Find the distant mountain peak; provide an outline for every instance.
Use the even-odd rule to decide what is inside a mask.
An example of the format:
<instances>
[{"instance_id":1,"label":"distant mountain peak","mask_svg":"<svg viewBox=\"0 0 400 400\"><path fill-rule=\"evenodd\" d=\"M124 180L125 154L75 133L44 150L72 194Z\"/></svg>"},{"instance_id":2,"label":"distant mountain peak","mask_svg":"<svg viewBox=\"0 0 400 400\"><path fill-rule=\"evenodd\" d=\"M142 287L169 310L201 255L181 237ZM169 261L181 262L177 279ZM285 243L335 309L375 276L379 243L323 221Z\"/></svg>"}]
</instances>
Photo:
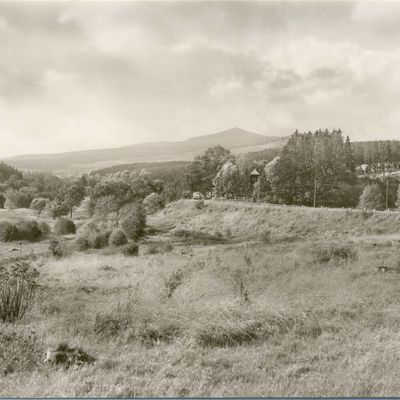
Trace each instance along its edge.
<instances>
[{"instance_id":1,"label":"distant mountain peak","mask_svg":"<svg viewBox=\"0 0 400 400\"><path fill-rule=\"evenodd\" d=\"M237 153L245 148L265 146L276 142L278 146L284 138L275 136L267 136L251 132L235 126L226 130L210 134L193 137L183 141L173 142L166 141L143 143L108 149L79 151L53 154L24 155L7 158L7 163L18 168L27 169L62 171L85 171L123 163L136 162L177 161L187 161L192 159L207 148L219 145Z\"/></svg>"},{"instance_id":2,"label":"distant mountain peak","mask_svg":"<svg viewBox=\"0 0 400 400\"><path fill-rule=\"evenodd\" d=\"M186 143L205 143L207 142L211 145L217 145L219 144L230 149L237 148L235 147L249 146L266 144L274 141L282 139L281 137L267 136L252 132L246 130L238 127L234 127L229 129L214 133L200 136L193 137L187 140Z\"/></svg>"}]
</instances>

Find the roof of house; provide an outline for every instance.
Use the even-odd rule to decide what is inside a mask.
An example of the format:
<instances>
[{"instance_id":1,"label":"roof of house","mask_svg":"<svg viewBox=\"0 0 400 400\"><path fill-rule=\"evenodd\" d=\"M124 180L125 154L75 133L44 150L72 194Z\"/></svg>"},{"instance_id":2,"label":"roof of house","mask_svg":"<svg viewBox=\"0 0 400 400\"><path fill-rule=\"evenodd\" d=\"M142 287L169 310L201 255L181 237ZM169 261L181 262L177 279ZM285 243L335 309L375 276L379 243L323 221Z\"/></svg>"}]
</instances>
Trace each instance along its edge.
<instances>
[{"instance_id":1,"label":"roof of house","mask_svg":"<svg viewBox=\"0 0 400 400\"><path fill-rule=\"evenodd\" d=\"M259 176L260 174L255 167L252 172L249 174L252 176Z\"/></svg>"}]
</instances>

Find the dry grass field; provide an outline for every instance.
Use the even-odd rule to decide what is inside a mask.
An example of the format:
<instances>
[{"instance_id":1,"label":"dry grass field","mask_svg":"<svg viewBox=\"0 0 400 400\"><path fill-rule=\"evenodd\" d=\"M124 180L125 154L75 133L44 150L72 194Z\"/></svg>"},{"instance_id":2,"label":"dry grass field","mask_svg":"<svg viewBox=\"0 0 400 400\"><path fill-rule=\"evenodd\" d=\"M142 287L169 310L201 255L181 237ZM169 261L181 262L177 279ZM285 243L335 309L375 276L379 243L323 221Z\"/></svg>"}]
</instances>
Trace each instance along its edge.
<instances>
[{"instance_id":1,"label":"dry grass field","mask_svg":"<svg viewBox=\"0 0 400 400\"><path fill-rule=\"evenodd\" d=\"M400 219L397 215L352 213L344 211L274 208L238 204L210 203L199 211L189 200L171 204L148 221L154 234L141 243L139 257L126 257L111 249L76 252L59 260L44 255L36 260L40 273L40 286L34 306L17 324L0 324L0 396L46 397L53 396L86 397L185 396L319 396L396 396L400 391L400 373L397 368L400 358L400 241ZM45 349L60 342L80 347L97 358L94 364L68 368L48 366L43 363ZM390 268L385 274L376 269L383 265Z\"/></svg>"}]
</instances>

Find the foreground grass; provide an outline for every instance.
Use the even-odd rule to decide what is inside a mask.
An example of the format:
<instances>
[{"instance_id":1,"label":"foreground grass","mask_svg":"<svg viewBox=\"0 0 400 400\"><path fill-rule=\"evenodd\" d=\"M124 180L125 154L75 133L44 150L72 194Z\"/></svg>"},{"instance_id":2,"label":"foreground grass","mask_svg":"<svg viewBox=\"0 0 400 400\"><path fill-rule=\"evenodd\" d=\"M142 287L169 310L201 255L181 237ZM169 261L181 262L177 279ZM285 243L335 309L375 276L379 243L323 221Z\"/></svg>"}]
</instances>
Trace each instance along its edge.
<instances>
[{"instance_id":1,"label":"foreground grass","mask_svg":"<svg viewBox=\"0 0 400 400\"><path fill-rule=\"evenodd\" d=\"M132 258L106 253L76 254L60 260L45 259L41 271L41 288L34 308L18 325L0 325L0 366L2 370L0 397L21 396L27 397L58 396L81 397L190 396L397 396L400 389L398 368L400 328L398 286L400 275L395 272L380 274L375 268L383 263L397 271L400 249L398 243L384 242L377 244L304 240L291 242L248 243L178 246L164 254L145 254ZM44 348L61 341L82 347L98 359L94 365L68 369L45 367L42 362Z\"/></svg>"}]
</instances>

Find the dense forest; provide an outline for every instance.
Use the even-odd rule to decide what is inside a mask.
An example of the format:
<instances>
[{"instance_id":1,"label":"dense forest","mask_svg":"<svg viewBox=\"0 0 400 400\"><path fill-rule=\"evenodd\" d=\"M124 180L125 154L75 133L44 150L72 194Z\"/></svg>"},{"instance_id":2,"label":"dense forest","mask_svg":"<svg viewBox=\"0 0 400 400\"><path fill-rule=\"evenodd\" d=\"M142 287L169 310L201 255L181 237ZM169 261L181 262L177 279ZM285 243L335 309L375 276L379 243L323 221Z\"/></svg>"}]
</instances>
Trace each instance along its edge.
<instances>
[{"instance_id":1,"label":"dense forest","mask_svg":"<svg viewBox=\"0 0 400 400\"><path fill-rule=\"evenodd\" d=\"M365 164L367 168L365 172L368 173L381 173L400 168L400 141L391 140L393 141L376 141L356 142L352 144L354 156L354 162L357 167Z\"/></svg>"},{"instance_id":2,"label":"dense forest","mask_svg":"<svg viewBox=\"0 0 400 400\"><path fill-rule=\"evenodd\" d=\"M22 179L22 172L13 167L8 165L3 162L0 162L0 183L4 182L11 178L11 176L14 176L18 178Z\"/></svg>"}]
</instances>

